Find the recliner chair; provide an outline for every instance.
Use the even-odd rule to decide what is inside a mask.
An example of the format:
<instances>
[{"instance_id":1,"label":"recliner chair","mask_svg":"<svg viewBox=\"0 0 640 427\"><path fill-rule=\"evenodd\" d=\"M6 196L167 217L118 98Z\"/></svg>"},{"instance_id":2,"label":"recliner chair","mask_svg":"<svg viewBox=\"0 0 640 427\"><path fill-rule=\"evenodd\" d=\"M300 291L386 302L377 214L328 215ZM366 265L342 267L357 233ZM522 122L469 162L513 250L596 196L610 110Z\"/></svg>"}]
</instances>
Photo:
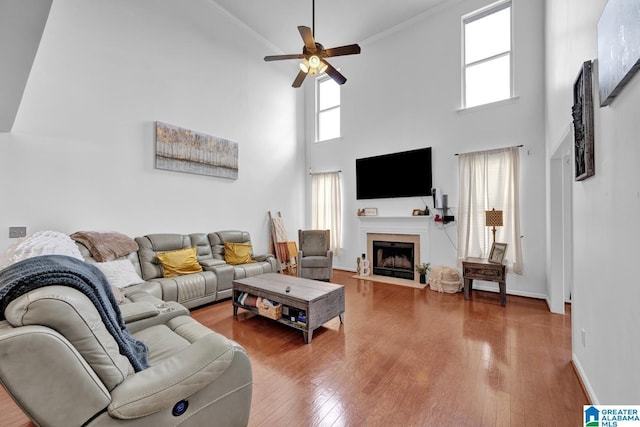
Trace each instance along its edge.
<instances>
[{"instance_id":1,"label":"recliner chair","mask_svg":"<svg viewBox=\"0 0 640 427\"><path fill-rule=\"evenodd\" d=\"M34 423L41 426L121 426L210 425L215 420L215 426L247 426L250 412L252 389L251 365L246 353L241 346L204 326L187 315L169 316L158 315L155 322L147 320L143 327L132 334L147 345L150 368L135 372L128 358L120 354L117 343L107 329L94 305L83 293L66 286L47 286L29 292L13 300L4 311L6 320L0 321L0 379L3 386Z\"/></svg>"},{"instance_id":2,"label":"recliner chair","mask_svg":"<svg viewBox=\"0 0 640 427\"><path fill-rule=\"evenodd\" d=\"M297 276L317 280L331 281L332 277L332 265L333 253L330 247L330 230L298 230L298 241L299 239Z\"/></svg>"}]
</instances>

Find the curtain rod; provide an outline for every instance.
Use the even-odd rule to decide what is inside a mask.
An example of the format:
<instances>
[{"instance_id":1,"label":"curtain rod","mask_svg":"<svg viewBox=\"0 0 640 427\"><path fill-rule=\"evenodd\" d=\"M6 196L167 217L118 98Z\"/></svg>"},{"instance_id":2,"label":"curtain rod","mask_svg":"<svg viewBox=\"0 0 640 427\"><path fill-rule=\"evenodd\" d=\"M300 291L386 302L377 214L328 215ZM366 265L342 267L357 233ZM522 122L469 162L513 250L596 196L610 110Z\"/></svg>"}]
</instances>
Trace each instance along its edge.
<instances>
[{"instance_id":1,"label":"curtain rod","mask_svg":"<svg viewBox=\"0 0 640 427\"><path fill-rule=\"evenodd\" d=\"M335 170L333 171L315 172L309 172L309 175L321 174L326 173L340 173L343 171L341 170Z\"/></svg>"},{"instance_id":2,"label":"curtain rod","mask_svg":"<svg viewBox=\"0 0 640 427\"><path fill-rule=\"evenodd\" d=\"M498 148L499 149L486 150L472 151L474 152L461 153L463 154L478 153L484 151L490 151L502 149L506 148L510 148L514 147L521 148L524 146L522 144L520 145L508 147ZM455 153L455 156L459 156L461 154L459 153Z\"/></svg>"}]
</instances>

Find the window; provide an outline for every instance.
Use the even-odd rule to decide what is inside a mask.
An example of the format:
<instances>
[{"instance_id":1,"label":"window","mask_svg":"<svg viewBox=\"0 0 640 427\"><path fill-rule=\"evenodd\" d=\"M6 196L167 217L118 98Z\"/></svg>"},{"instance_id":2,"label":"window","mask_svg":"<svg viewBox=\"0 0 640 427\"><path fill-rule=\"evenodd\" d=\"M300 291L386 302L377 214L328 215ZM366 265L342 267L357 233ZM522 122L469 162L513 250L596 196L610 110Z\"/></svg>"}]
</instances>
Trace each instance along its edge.
<instances>
[{"instance_id":1,"label":"window","mask_svg":"<svg viewBox=\"0 0 640 427\"><path fill-rule=\"evenodd\" d=\"M312 174L312 229L329 229L331 237L331 248L335 256L339 256L341 248L342 225L340 172L329 172L325 173L318 173Z\"/></svg>"},{"instance_id":2,"label":"window","mask_svg":"<svg viewBox=\"0 0 640 427\"><path fill-rule=\"evenodd\" d=\"M324 141L338 138L341 136L340 121L340 86L334 80L327 76L317 79L316 88L316 142Z\"/></svg>"},{"instance_id":3,"label":"window","mask_svg":"<svg viewBox=\"0 0 640 427\"><path fill-rule=\"evenodd\" d=\"M519 147L511 147L497 150L460 154L458 158L459 190L458 215L458 259L462 260L468 257L488 258L493 241L491 230L485 224L485 211L494 209L503 211L503 226L497 228L496 241L508 244L505 259L507 266L515 273L522 274L522 254L520 236L519 195Z\"/></svg>"},{"instance_id":4,"label":"window","mask_svg":"<svg viewBox=\"0 0 640 427\"><path fill-rule=\"evenodd\" d=\"M463 107L468 108L506 99L512 97L511 22L511 1L503 1L471 14L463 18L463 38L464 42L463 51Z\"/></svg>"}]
</instances>

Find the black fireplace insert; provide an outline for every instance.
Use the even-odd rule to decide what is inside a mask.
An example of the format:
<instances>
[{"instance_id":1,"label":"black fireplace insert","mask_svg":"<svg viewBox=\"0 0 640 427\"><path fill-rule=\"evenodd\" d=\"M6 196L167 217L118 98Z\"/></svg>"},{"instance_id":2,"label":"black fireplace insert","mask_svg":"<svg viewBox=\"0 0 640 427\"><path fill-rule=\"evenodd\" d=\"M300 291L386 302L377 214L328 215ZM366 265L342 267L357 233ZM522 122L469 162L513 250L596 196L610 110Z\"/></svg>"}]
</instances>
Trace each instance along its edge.
<instances>
[{"instance_id":1,"label":"black fireplace insert","mask_svg":"<svg viewBox=\"0 0 640 427\"><path fill-rule=\"evenodd\" d=\"M373 255L372 259L373 267L373 274L412 280L414 279L414 244L405 242L394 242L373 240Z\"/></svg>"}]
</instances>

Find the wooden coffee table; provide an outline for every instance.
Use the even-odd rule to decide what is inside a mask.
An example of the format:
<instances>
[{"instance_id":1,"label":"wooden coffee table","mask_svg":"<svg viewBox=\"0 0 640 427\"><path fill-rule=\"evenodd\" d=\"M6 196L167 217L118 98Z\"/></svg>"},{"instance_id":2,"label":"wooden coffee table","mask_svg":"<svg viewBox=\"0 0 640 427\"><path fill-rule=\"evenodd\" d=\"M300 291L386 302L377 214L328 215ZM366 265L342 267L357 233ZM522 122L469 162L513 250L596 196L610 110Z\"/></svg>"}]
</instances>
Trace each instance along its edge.
<instances>
[{"instance_id":1,"label":"wooden coffee table","mask_svg":"<svg viewBox=\"0 0 640 427\"><path fill-rule=\"evenodd\" d=\"M233 295L233 312L236 317L239 308L258 313L258 308L241 305L238 301L239 295L243 292L283 304L283 310L304 310L306 317L306 324L292 321L284 315L277 321L288 326L303 331L304 343L311 343L313 331L334 317L339 316L341 323L344 323L345 300L344 295L344 286L275 273L269 273L242 279L234 280L232 285Z\"/></svg>"}]
</instances>

